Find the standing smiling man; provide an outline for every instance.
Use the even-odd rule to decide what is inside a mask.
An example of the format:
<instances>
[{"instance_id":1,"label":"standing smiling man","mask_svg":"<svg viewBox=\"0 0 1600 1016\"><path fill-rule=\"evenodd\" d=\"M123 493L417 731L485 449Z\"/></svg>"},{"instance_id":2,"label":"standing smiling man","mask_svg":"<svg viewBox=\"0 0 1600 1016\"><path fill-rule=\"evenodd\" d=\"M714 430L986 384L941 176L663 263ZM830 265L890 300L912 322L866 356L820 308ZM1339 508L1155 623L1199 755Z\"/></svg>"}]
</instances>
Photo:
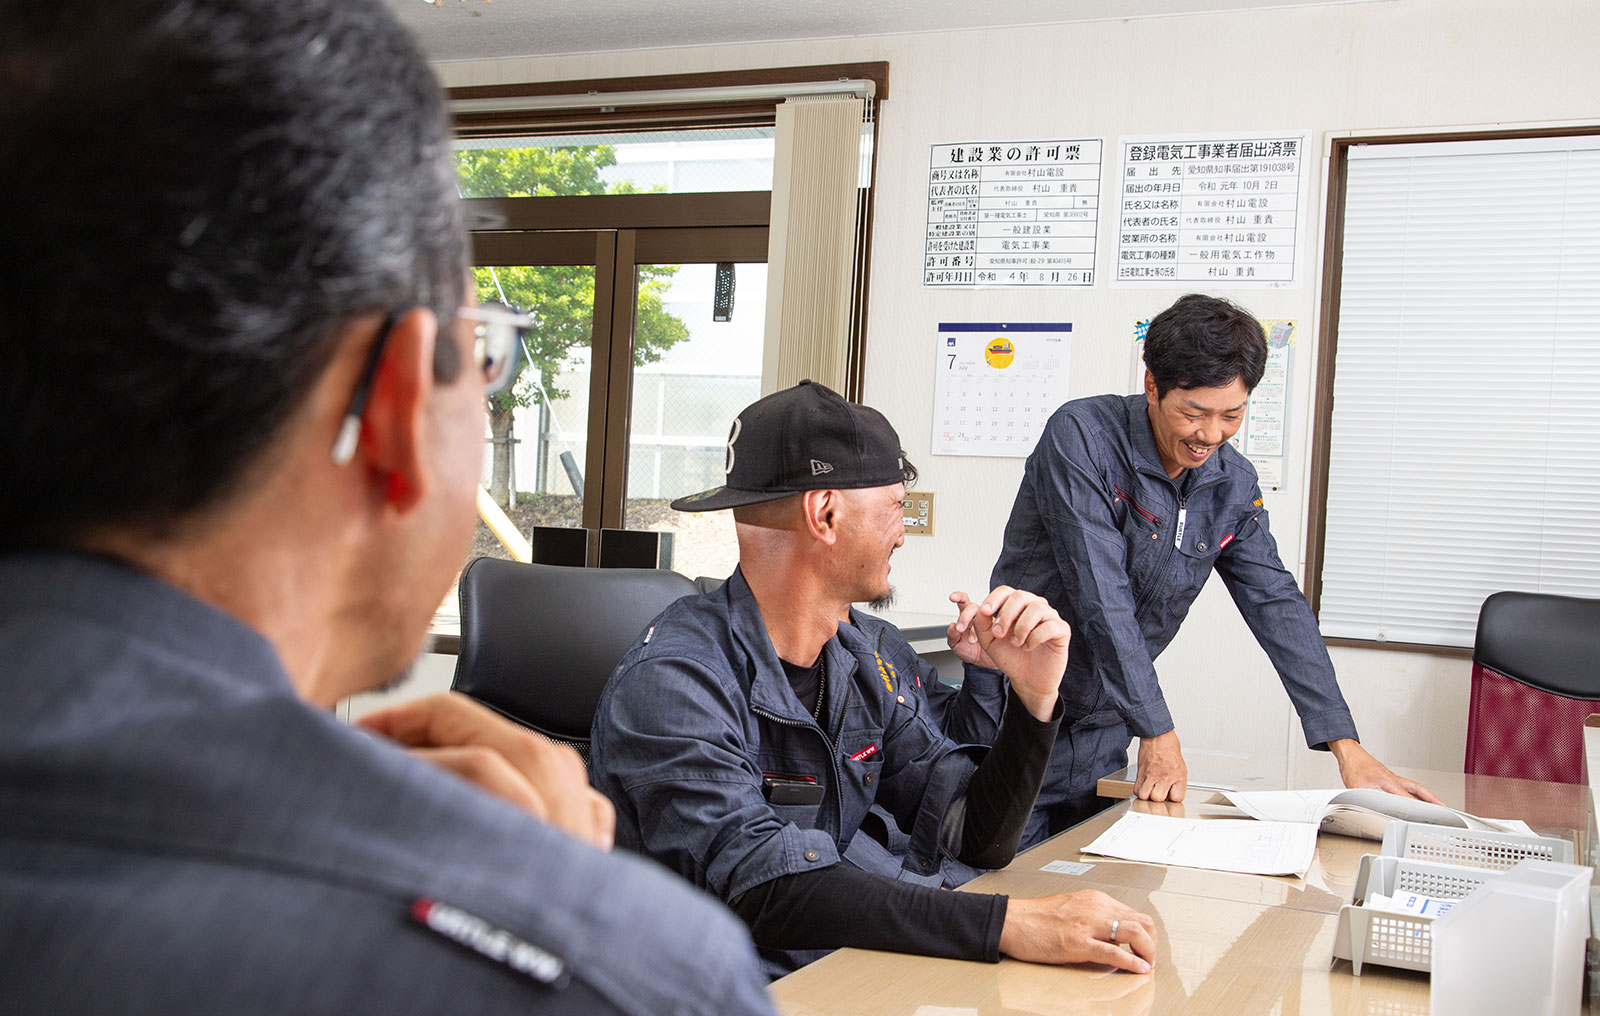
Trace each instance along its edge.
<instances>
[{"instance_id":1,"label":"standing smiling man","mask_svg":"<svg viewBox=\"0 0 1600 1016\"><path fill-rule=\"evenodd\" d=\"M1169 643L1213 570L1219 573L1247 624L1272 662L1299 715L1308 745L1335 753L1346 786L1373 787L1435 801L1425 787L1395 775L1361 746L1309 604L1279 559L1254 469L1228 442L1240 428L1251 392L1263 375L1268 349L1259 322L1242 308L1220 299L1191 293L1151 320L1145 344L1145 392L1131 396L1104 395L1068 402L1052 416L1026 466L991 581L1038 591L1073 627L1071 654L1062 690L1066 716L1023 843L1034 843L1099 810L1095 782L1126 765L1130 735L1140 738L1136 793L1147 800L1183 800L1187 775L1177 735L1152 662Z\"/></svg>"}]
</instances>

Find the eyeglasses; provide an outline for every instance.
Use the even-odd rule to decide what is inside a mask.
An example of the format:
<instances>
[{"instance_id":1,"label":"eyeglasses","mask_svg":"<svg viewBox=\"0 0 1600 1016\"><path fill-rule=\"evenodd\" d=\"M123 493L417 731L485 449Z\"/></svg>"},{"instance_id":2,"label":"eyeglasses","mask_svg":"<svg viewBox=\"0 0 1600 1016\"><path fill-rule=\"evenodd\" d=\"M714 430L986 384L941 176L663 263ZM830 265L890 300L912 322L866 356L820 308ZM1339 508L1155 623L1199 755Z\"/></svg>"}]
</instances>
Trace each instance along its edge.
<instances>
[{"instance_id":1,"label":"eyeglasses","mask_svg":"<svg viewBox=\"0 0 1600 1016\"><path fill-rule=\"evenodd\" d=\"M481 373L486 395L493 395L509 389L516 379L521 367L526 335L533 325L531 316L499 303L487 303L475 306L458 308L455 316L473 321L473 353L475 364ZM384 348L391 332L405 311L393 311L386 316L364 366L331 452L333 464L343 466L352 461L360 433L361 419Z\"/></svg>"},{"instance_id":2,"label":"eyeglasses","mask_svg":"<svg viewBox=\"0 0 1600 1016\"><path fill-rule=\"evenodd\" d=\"M483 375L486 395L493 395L509 390L520 372L526 336L534 324L531 316L504 304L492 302L470 307L459 308L456 315L474 321L474 358Z\"/></svg>"}]
</instances>

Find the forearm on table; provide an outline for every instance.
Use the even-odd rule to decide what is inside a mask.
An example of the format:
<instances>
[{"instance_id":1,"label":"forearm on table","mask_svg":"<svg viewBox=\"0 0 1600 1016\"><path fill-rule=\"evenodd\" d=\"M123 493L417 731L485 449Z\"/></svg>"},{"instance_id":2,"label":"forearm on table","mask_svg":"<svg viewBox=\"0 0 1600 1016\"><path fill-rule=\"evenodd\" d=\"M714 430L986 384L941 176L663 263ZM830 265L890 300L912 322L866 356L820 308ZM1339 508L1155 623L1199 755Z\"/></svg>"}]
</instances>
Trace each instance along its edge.
<instances>
[{"instance_id":1,"label":"forearm on table","mask_svg":"<svg viewBox=\"0 0 1600 1016\"><path fill-rule=\"evenodd\" d=\"M1005 896L952 892L869 873L843 863L822 869L781 876L752 888L729 902L731 909L747 924L756 943L765 948L801 950L852 947L920 954L955 959L997 962L1007 903Z\"/></svg>"}]
</instances>

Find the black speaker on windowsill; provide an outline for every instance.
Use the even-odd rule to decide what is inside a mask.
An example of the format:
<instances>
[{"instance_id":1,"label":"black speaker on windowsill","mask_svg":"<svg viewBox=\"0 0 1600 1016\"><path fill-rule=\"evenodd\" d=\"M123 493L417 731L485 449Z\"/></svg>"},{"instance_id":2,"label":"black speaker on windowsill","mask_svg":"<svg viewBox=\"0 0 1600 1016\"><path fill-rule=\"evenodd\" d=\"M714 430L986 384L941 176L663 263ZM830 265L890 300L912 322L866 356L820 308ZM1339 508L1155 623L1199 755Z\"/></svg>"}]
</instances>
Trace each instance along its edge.
<instances>
[{"instance_id":1,"label":"black speaker on windowsill","mask_svg":"<svg viewBox=\"0 0 1600 1016\"><path fill-rule=\"evenodd\" d=\"M531 561L540 564L583 567L587 562L588 534L587 529L550 526L534 526L530 535Z\"/></svg>"},{"instance_id":2,"label":"black speaker on windowsill","mask_svg":"<svg viewBox=\"0 0 1600 1016\"><path fill-rule=\"evenodd\" d=\"M602 529L600 533L599 567L659 568L671 569L673 559L673 533L645 530Z\"/></svg>"}]
</instances>

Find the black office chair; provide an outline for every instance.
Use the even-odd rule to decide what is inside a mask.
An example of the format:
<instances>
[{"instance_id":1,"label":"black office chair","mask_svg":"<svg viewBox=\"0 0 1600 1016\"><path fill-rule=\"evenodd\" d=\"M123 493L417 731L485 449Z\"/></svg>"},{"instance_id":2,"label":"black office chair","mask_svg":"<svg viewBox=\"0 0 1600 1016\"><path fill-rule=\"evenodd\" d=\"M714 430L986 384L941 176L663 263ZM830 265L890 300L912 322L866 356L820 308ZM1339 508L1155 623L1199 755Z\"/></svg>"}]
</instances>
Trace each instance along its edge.
<instances>
[{"instance_id":1,"label":"black office chair","mask_svg":"<svg viewBox=\"0 0 1600 1016\"><path fill-rule=\"evenodd\" d=\"M1571 784L1582 782L1583 722L1587 715L1600 711L1600 599L1511 591L1491 594L1481 606L1475 638L1464 772Z\"/></svg>"},{"instance_id":2,"label":"black office chair","mask_svg":"<svg viewBox=\"0 0 1600 1016\"><path fill-rule=\"evenodd\" d=\"M590 726L605 680L651 619L674 600L697 591L692 580L675 572L657 569L590 568L518 563L490 558L476 558L463 571L459 585L461 639L452 689L466 694L541 735L576 748L587 765Z\"/></svg>"}]
</instances>

